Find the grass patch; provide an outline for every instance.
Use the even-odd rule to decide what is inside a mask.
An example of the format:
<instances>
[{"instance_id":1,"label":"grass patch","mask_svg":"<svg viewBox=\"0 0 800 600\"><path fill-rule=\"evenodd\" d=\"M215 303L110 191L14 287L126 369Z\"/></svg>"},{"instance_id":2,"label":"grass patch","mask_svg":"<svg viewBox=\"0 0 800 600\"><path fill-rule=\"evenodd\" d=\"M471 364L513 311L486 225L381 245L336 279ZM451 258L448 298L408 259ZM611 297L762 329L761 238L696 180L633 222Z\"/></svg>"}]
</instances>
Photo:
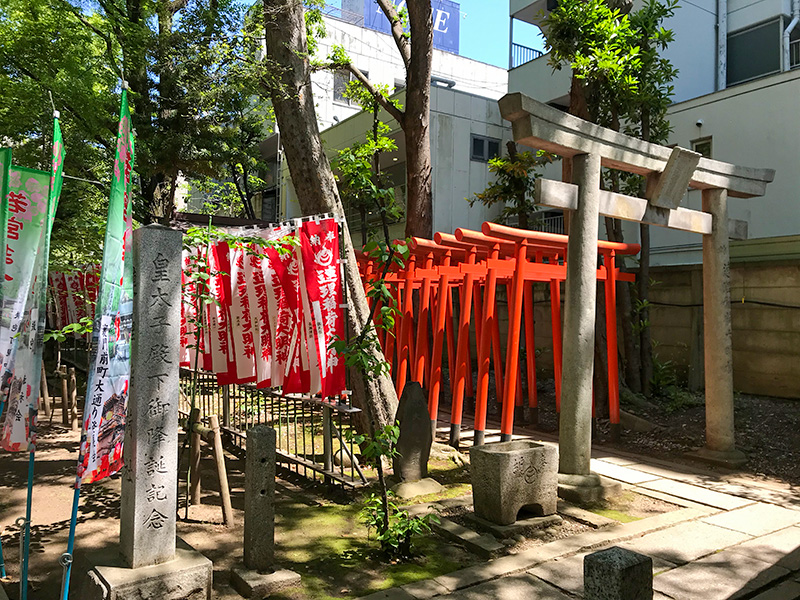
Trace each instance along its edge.
<instances>
[{"instance_id":1,"label":"grass patch","mask_svg":"<svg viewBox=\"0 0 800 600\"><path fill-rule=\"evenodd\" d=\"M345 505L329 503L313 506L288 499L276 506L276 546L279 564L300 573L302 577L302 587L272 595L276 600L327 600L358 597L377 591L435 577L474 563L478 560L463 550L433 535L414 538L414 556L410 561L389 563L381 553L372 530L370 534L358 515L363 505L361 500ZM463 486L457 486L435 495L441 498L464 494Z\"/></svg>"},{"instance_id":2,"label":"grass patch","mask_svg":"<svg viewBox=\"0 0 800 600\"><path fill-rule=\"evenodd\" d=\"M623 523L626 523L640 520L640 518L628 514L619 510L608 508L591 508L590 511L601 516Z\"/></svg>"}]
</instances>

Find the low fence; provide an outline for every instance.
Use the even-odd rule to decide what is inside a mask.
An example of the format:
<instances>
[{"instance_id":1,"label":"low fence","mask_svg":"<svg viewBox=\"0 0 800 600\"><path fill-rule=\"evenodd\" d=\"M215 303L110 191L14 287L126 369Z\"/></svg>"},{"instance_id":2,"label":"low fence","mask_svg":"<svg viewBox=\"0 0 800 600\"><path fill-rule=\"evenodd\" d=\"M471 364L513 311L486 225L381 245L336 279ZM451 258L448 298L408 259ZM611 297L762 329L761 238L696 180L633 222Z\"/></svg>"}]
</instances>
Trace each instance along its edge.
<instances>
[{"instance_id":1,"label":"low fence","mask_svg":"<svg viewBox=\"0 0 800 600\"><path fill-rule=\"evenodd\" d=\"M219 385L214 373L199 371L194 378L194 371L181 369L181 396L179 409L183 416L188 417L192 404L193 381L195 386L194 405L200 409L202 421L207 424L209 416L215 414L220 416L226 449L242 457L246 452L246 433L251 427L264 424L276 429L278 462L297 474L310 480L334 483L349 487L358 487L366 483L366 478L358 465L352 459L355 444L347 440L347 433L354 428L353 415L360 411L347 403L335 404L304 395L282 395L268 389L259 389L252 385Z\"/></svg>"}]
</instances>

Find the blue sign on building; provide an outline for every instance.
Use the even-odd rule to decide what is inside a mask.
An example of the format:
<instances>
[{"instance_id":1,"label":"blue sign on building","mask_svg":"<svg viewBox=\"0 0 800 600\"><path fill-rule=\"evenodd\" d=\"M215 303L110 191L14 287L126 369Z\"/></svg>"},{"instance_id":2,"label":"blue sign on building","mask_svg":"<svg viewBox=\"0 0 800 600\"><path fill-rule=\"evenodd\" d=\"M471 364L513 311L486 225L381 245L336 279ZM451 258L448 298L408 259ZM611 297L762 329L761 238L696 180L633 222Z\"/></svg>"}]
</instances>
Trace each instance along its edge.
<instances>
[{"instance_id":1,"label":"blue sign on building","mask_svg":"<svg viewBox=\"0 0 800 600\"><path fill-rule=\"evenodd\" d=\"M450 0L432 0L433 26L433 46L438 49L458 54L459 50L460 13L459 4ZM364 26L368 28L388 34L390 30L389 22L375 0L364 0ZM399 10L405 7L405 0L401 0L397 5Z\"/></svg>"}]
</instances>

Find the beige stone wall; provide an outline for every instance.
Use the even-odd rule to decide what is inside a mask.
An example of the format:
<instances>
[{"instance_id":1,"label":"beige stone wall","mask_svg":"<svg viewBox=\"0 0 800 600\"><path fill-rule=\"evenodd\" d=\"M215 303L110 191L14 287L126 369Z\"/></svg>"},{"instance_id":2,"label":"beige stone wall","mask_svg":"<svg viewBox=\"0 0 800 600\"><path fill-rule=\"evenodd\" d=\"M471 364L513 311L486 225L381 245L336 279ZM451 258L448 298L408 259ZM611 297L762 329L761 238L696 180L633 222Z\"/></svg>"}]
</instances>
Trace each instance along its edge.
<instances>
[{"instance_id":1,"label":"beige stone wall","mask_svg":"<svg viewBox=\"0 0 800 600\"><path fill-rule=\"evenodd\" d=\"M741 392L800 399L800 309L786 306L800 307L800 261L786 261L733 263L731 267L731 281L734 377L734 388ZM652 290L651 325L659 359L673 361L684 381L702 381L702 298L701 265L654 268L650 275L656 283Z\"/></svg>"}]
</instances>

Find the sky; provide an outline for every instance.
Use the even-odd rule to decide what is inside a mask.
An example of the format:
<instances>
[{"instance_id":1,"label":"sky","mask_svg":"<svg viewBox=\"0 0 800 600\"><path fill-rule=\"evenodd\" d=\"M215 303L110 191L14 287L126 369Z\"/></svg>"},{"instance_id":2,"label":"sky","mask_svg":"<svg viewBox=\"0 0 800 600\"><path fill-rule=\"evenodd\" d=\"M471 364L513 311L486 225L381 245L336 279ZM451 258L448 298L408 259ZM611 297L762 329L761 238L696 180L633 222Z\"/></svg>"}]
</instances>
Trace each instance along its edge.
<instances>
[{"instance_id":1,"label":"sky","mask_svg":"<svg viewBox=\"0 0 800 600\"><path fill-rule=\"evenodd\" d=\"M508 68L509 56L509 0L453 0L460 4L461 15L460 26L460 55L504 68ZM538 28L516 20L514 28L514 42L537 49L541 49L541 42Z\"/></svg>"}]
</instances>

